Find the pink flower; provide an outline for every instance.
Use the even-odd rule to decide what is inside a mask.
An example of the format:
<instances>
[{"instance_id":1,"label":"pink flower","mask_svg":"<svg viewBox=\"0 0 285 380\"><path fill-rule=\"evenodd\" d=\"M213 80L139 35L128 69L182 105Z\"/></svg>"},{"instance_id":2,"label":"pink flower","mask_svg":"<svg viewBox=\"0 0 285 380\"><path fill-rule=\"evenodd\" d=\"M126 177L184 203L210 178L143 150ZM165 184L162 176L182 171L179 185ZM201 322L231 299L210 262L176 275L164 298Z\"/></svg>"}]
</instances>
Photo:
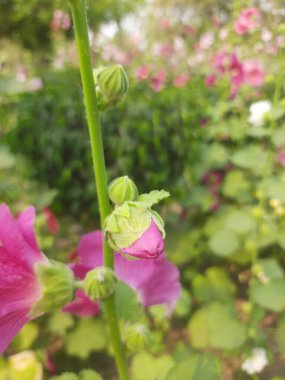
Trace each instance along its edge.
<instances>
[{"instance_id":1,"label":"pink flower","mask_svg":"<svg viewBox=\"0 0 285 380\"><path fill-rule=\"evenodd\" d=\"M164 249L164 241L161 232L154 221L152 220L149 228L144 232L140 238L135 241L132 245L126 248L122 248L120 249L122 253L126 254L138 259L155 259L159 257L163 253Z\"/></svg>"},{"instance_id":2,"label":"pink flower","mask_svg":"<svg viewBox=\"0 0 285 380\"><path fill-rule=\"evenodd\" d=\"M169 312L171 311L180 295L181 287L179 280L179 271L174 265L167 260L164 254L157 259L153 260L129 260L120 254L115 252L114 263L114 268L117 278L125 283L136 291L139 301L146 307L158 304L166 304ZM87 234L82 237L78 245L79 262L72 265L75 276L80 279L84 278L88 271L103 265L102 238L102 234L99 230ZM84 315L83 308L79 309L74 301L62 310L79 315ZM98 304L88 299L88 303L92 302L94 305L94 316L98 313ZM83 300L82 293L80 301Z\"/></svg>"},{"instance_id":3,"label":"pink flower","mask_svg":"<svg viewBox=\"0 0 285 380\"><path fill-rule=\"evenodd\" d=\"M285 166L285 151L283 150L282 150L278 153L277 157L277 161L280 165Z\"/></svg>"},{"instance_id":4,"label":"pink flower","mask_svg":"<svg viewBox=\"0 0 285 380\"><path fill-rule=\"evenodd\" d=\"M142 80L144 80L148 78L149 74L149 70L148 66L144 65L143 65L139 67L138 67L136 71L136 75L137 79Z\"/></svg>"},{"instance_id":5,"label":"pink flower","mask_svg":"<svg viewBox=\"0 0 285 380\"><path fill-rule=\"evenodd\" d=\"M260 13L258 9L257 8L251 7L252 8L248 8L244 9L238 18L235 24L235 29L236 33L242 35L254 29L259 25L260 19Z\"/></svg>"},{"instance_id":6,"label":"pink flower","mask_svg":"<svg viewBox=\"0 0 285 380\"><path fill-rule=\"evenodd\" d=\"M151 87L154 92L159 92L163 87L166 81L167 77L166 72L163 70L158 70L155 74L151 79Z\"/></svg>"},{"instance_id":7,"label":"pink flower","mask_svg":"<svg viewBox=\"0 0 285 380\"><path fill-rule=\"evenodd\" d=\"M245 61L243 64L245 75L245 81L252 86L262 86L264 83L264 79L265 75L263 70L262 69L260 62L256 60L248 60L250 61Z\"/></svg>"},{"instance_id":8,"label":"pink flower","mask_svg":"<svg viewBox=\"0 0 285 380\"><path fill-rule=\"evenodd\" d=\"M188 82L190 77L189 76L186 72L185 74L184 74L180 76L175 77L173 80L173 85L178 88L184 87L187 83Z\"/></svg>"},{"instance_id":9,"label":"pink flower","mask_svg":"<svg viewBox=\"0 0 285 380\"><path fill-rule=\"evenodd\" d=\"M236 95L244 81L244 69L243 65L239 60L236 53L229 53L221 52L216 55L215 60L215 64L218 71L223 74L228 73L231 83L231 97L234 97Z\"/></svg>"},{"instance_id":10,"label":"pink flower","mask_svg":"<svg viewBox=\"0 0 285 380\"><path fill-rule=\"evenodd\" d=\"M213 33L211 32L207 32L209 33L202 34L200 38L199 44L199 48L205 50L209 49L213 44L215 38Z\"/></svg>"},{"instance_id":11,"label":"pink flower","mask_svg":"<svg viewBox=\"0 0 285 380\"><path fill-rule=\"evenodd\" d=\"M42 298L42 288L35 275L34 266L37 262L47 260L38 247L34 230L35 212L34 207L29 207L21 214L16 221L6 205L2 204L0 207L0 338L0 354L6 349L12 340L20 330L31 318L29 314L33 305Z\"/></svg>"},{"instance_id":12,"label":"pink flower","mask_svg":"<svg viewBox=\"0 0 285 380\"><path fill-rule=\"evenodd\" d=\"M53 14L53 18L50 24L50 27L52 31L57 31L61 29L65 30L69 30L71 26L71 20L68 14L61 10L55 10Z\"/></svg>"},{"instance_id":13,"label":"pink flower","mask_svg":"<svg viewBox=\"0 0 285 380\"><path fill-rule=\"evenodd\" d=\"M49 231L53 234L57 234L59 231L59 225L57 217L55 215L50 208L46 207L45 209L44 207L43 213L46 219L47 223L47 227Z\"/></svg>"},{"instance_id":14,"label":"pink flower","mask_svg":"<svg viewBox=\"0 0 285 380\"><path fill-rule=\"evenodd\" d=\"M205 83L207 87L211 87L215 86L216 82L216 76L213 74L209 74L205 79Z\"/></svg>"}]
</instances>

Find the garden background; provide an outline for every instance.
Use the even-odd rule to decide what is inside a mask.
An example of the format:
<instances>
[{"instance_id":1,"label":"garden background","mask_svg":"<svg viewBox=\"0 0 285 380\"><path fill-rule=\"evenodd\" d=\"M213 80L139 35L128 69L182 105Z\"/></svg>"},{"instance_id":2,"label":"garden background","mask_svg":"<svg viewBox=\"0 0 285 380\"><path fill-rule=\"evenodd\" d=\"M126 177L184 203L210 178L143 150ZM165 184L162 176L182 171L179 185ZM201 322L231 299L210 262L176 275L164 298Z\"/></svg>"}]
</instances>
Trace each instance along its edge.
<instances>
[{"instance_id":1,"label":"garden background","mask_svg":"<svg viewBox=\"0 0 285 380\"><path fill-rule=\"evenodd\" d=\"M130 89L123 102L101 115L109 180L127 174L136 182L140 192L163 188L172 194L160 209L166 223L166 251L169 259L180 268L183 291L172 315L166 320L163 306L149 307L142 317L150 330L150 342L146 350L128 353L132 380L236 380L243 379L280 380L285 378L285 259L285 99L284 95L285 9L281 1L249 1L133 0L88 0L89 37L93 56L101 65L122 64L130 80ZM1 0L0 9L0 201L8 204L16 214L32 203L38 209L37 230L41 248L50 257L67 262L72 261L80 236L100 226L92 174L92 165L73 30L67 1L33 0ZM58 311L29 323L21 332L0 361L0 380L36 380L117 379L107 329L102 317L80 318ZM131 322L141 312L132 293L126 292L119 298L120 318ZM265 357L264 368L251 375L242 364L259 348ZM86 368L95 369L99 374L85 372ZM24 366L16 365L22 354Z\"/></svg>"}]
</instances>

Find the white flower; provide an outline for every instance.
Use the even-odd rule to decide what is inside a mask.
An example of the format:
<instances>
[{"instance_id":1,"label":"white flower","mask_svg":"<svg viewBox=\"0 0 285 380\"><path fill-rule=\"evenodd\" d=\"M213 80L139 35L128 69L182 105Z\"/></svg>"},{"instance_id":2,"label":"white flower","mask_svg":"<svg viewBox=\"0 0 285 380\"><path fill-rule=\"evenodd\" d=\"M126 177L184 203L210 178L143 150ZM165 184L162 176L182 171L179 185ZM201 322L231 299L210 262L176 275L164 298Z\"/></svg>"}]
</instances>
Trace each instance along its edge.
<instances>
[{"instance_id":1,"label":"white flower","mask_svg":"<svg viewBox=\"0 0 285 380\"><path fill-rule=\"evenodd\" d=\"M272 106L270 101L266 100L262 100L264 101L259 101L255 103L251 104L250 109L249 107L250 115L248 119L248 122L254 126L262 126L266 119L266 117L271 110Z\"/></svg>"},{"instance_id":2,"label":"white flower","mask_svg":"<svg viewBox=\"0 0 285 380\"><path fill-rule=\"evenodd\" d=\"M266 350L262 348L254 348L252 351L251 356L249 357L243 362L242 367L243 370L250 375L252 375L256 373L260 373L265 367L268 363L267 355L266 354Z\"/></svg>"}]
</instances>

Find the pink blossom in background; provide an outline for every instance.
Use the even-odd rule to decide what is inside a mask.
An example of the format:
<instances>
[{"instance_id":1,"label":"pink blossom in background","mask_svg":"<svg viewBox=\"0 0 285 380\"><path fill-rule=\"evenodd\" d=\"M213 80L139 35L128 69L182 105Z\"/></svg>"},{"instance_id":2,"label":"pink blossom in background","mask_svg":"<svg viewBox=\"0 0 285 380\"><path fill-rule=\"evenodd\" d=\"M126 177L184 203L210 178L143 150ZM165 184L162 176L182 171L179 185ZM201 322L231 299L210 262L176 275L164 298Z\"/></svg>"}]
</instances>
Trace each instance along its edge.
<instances>
[{"instance_id":1,"label":"pink blossom in background","mask_svg":"<svg viewBox=\"0 0 285 380\"><path fill-rule=\"evenodd\" d=\"M175 53L175 49L172 43L165 43L158 45L156 49L157 49L156 54L160 57L167 58L171 56L171 55Z\"/></svg>"},{"instance_id":2,"label":"pink blossom in background","mask_svg":"<svg viewBox=\"0 0 285 380\"><path fill-rule=\"evenodd\" d=\"M167 78L167 75L165 71L163 70L158 70L151 78L151 87L154 92L158 92L163 88Z\"/></svg>"},{"instance_id":3,"label":"pink blossom in background","mask_svg":"<svg viewBox=\"0 0 285 380\"><path fill-rule=\"evenodd\" d=\"M144 80L148 78L150 73L150 71L148 67L149 66L143 65L139 67L136 70L136 78L139 80Z\"/></svg>"},{"instance_id":4,"label":"pink blossom in background","mask_svg":"<svg viewBox=\"0 0 285 380\"><path fill-rule=\"evenodd\" d=\"M208 32L201 35L198 45L200 49L205 50L209 49L213 44L215 39L214 34L212 32Z\"/></svg>"},{"instance_id":5,"label":"pink blossom in background","mask_svg":"<svg viewBox=\"0 0 285 380\"><path fill-rule=\"evenodd\" d=\"M105 61L110 61L127 66L129 66L132 60L132 54L129 52L125 52L119 49L116 45L112 44L105 44L103 48L102 55L102 56Z\"/></svg>"},{"instance_id":6,"label":"pink blossom in background","mask_svg":"<svg viewBox=\"0 0 285 380\"><path fill-rule=\"evenodd\" d=\"M255 29L260 23L260 16L261 18L260 12L257 8L252 7L244 9L238 18L235 24L235 32L238 34L242 35L246 33Z\"/></svg>"},{"instance_id":7,"label":"pink blossom in background","mask_svg":"<svg viewBox=\"0 0 285 380\"><path fill-rule=\"evenodd\" d=\"M187 34L188 35L193 35L195 31L193 27L190 25L183 25L183 32Z\"/></svg>"},{"instance_id":8,"label":"pink blossom in background","mask_svg":"<svg viewBox=\"0 0 285 380\"><path fill-rule=\"evenodd\" d=\"M65 30L69 30L71 27L71 20L68 14L68 13L65 12L61 10L55 10L53 14L53 16L52 20L50 24L50 27L52 31L59 31L60 29Z\"/></svg>"},{"instance_id":9,"label":"pink blossom in background","mask_svg":"<svg viewBox=\"0 0 285 380\"><path fill-rule=\"evenodd\" d=\"M205 83L207 87L211 87L215 86L216 82L216 76L213 74L209 74L205 79Z\"/></svg>"},{"instance_id":10,"label":"pink blossom in background","mask_svg":"<svg viewBox=\"0 0 285 380\"><path fill-rule=\"evenodd\" d=\"M100 312L100 305L98 302L94 302L81 290L77 290L75 294L75 299L64 307L62 310L65 312L71 313L78 316L83 317L88 317L98 315Z\"/></svg>"},{"instance_id":11,"label":"pink blossom in background","mask_svg":"<svg viewBox=\"0 0 285 380\"><path fill-rule=\"evenodd\" d=\"M164 254L157 259L153 260L129 260L120 254L115 252L114 261L114 268L117 278L132 288L137 294L139 301L146 307L158 304L166 304L170 313L180 295L181 289L179 278L179 271L174 265L167 260ZM83 279L90 270L103 265L103 260L102 233L99 231L94 231L83 236L80 241L78 247L79 262L71 266L77 279ZM74 302L66 306L64 310L78 315L79 309L73 308ZM95 315L98 313L95 305Z\"/></svg>"},{"instance_id":12,"label":"pink blossom in background","mask_svg":"<svg viewBox=\"0 0 285 380\"><path fill-rule=\"evenodd\" d=\"M267 29L264 29L261 34L261 37L262 41L267 42L271 40L272 40L273 35L272 32Z\"/></svg>"},{"instance_id":13,"label":"pink blossom in background","mask_svg":"<svg viewBox=\"0 0 285 380\"><path fill-rule=\"evenodd\" d=\"M16 80L21 83L25 82L27 79L27 69L23 67L20 67L17 71L16 76Z\"/></svg>"},{"instance_id":14,"label":"pink blossom in background","mask_svg":"<svg viewBox=\"0 0 285 380\"><path fill-rule=\"evenodd\" d=\"M128 247L124 248L120 248L121 252L127 255L132 256L132 258L143 259L155 259L159 257L163 253L164 249L164 240L161 232L158 228L155 222L152 219L150 226L135 242Z\"/></svg>"},{"instance_id":15,"label":"pink blossom in background","mask_svg":"<svg viewBox=\"0 0 285 380\"><path fill-rule=\"evenodd\" d=\"M43 209L43 213L46 219L47 225L48 230L53 234L57 234L59 231L59 225L58 220L56 216L50 208L47 207Z\"/></svg>"},{"instance_id":16,"label":"pink blossom in background","mask_svg":"<svg viewBox=\"0 0 285 380\"><path fill-rule=\"evenodd\" d=\"M211 19L211 21L214 27L219 28L220 28L222 24L218 18L214 16L212 16Z\"/></svg>"},{"instance_id":17,"label":"pink blossom in background","mask_svg":"<svg viewBox=\"0 0 285 380\"><path fill-rule=\"evenodd\" d=\"M221 40L225 40L228 36L229 35L229 31L226 29L221 29L219 33L219 37Z\"/></svg>"},{"instance_id":18,"label":"pink blossom in background","mask_svg":"<svg viewBox=\"0 0 285 380\"><path fill-rule=\"evenodd\" d=\"M259 61L255 60L249 60L243 62L244 71L245 77L245 81L252 86L254 86L258 87L263 85L264 83L265 74L263 70Z\"/></svg>"},{"instance_id":19,"label":"pink blossom in background","mask_svg":"<svg viewBox=\"0 0 285 380\"><path fill-rule=\"evenodd\" d=\"M178 88L184 87L188 82L190 78L189 74L186 73L180 76L175 77L173 80L173 85Z\"/></svg>"},{"instance_id":20,"label":"pink blossom in background","mask_svg":"<svg viewBox=\"0 0 285 380\"><path fill-rule=\"evenodd\" d=\"M52 356L47 350L45 356L44 361L44 365L47 370L48 370L49 374L54 375L56 374L57 370L56 364L52 357Z\"/></svg>"},{"instance_id":21,"label":"pink blossom in background","mask_svg":"<svg viewBox=\"0 0 285 380\"><path fill-rule=\"evenodd\" d=\"M29 314L33 305L41 299L42 295L42 288L36 277L34 269L34 265L38 262L47 260L39 248L37 243L34 229L35 211L33 207L28 207L16 220L6 205L2 204L0 207L0 338L0 354L5 350L16 335L21 329L31 318Z\"/></svg>"},{"instance_id":22,"label":"pink blossom in background","mask_svg":"<svg viewBox=\"0 0 285 380\"><path fill-rule=\"evenodd\" d=\"M284 36L280 35L278 36L277 36L276 40L277 46L284 46L285 42L285 40Z\"/></svg>"},{"instance_id":23,"label":"pink blossom in background","mask_svg":"<svg viewBox=\"0 0 285 380\"><path fill-rule=\"evenodd\" d=\"M233 53L219 52L214 58L214 63L218 71L222 74L228 74L231 82L231 87L230 94L231 98L235 97L240 88L243 83L245 78L244 73L244 68L242 62L240 62L236 54L237 53Z\"/></svg>"},{"instance_id":24,"label":"pink blossom in background","mask_svg":"<svg viewBox=\"0 0 285 380\"><path fill-rule=\"evenodd\" d=\"M161 19L159 23L160 28L163 30L168 30L170 28L171 24L170 25L170 20L166 18L162 19Z\"/></svg>"},{"instance_id":25,"label":"pink blossom in background","mask_svg":"<svg viewBox=\"0 0 285 380\"><path fill-rule=\"evenodd\" d=\"M38 77L35 77L31 79L27 82L26 90L32 92L37 91L43 88L43 83L42 79Z\"/></svg>"},{"instance_id":26,"label":"pink blossom in background","mask_svg":"<svg viewBox=\"0 0 285 380\"><path fill-rule=\"evenodd\" d=\"M278 152L277 157L277 162L283 166L285 166L285 151L283 150L282 150Z\"/></svg>"}]
</instances>

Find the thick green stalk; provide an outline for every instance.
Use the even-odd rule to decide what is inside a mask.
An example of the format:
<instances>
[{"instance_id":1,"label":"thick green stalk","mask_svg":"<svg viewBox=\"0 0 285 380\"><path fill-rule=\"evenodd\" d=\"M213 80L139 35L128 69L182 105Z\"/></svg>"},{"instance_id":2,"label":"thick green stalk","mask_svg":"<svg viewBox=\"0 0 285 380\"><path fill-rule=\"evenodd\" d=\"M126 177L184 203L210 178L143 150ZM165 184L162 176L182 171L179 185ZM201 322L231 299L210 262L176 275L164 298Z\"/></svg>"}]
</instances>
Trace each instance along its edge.
<instances>
[{"instance_id":1,"label":"thick green stalk","mask_svg":"<svg viewBox=\"0 0 285 380\"><path fill-rule=\"evenodd\" d=\"M75 36L79 59L80 70L83 88L85 106L90 138L93 164L99 207L101 224L102 230L105 218L110 214L111 210L107 189L107 179L104 155L103 144L100 121L95 89L88 34L85 0L70 0ZM124 350L121 340L114 295L105 300L105 303L109 325L111 338L118 370L121 380L129 380ZM104 264L113 269L113 253L108 243L104 240Z\"/></svg>"}]
</instances>

